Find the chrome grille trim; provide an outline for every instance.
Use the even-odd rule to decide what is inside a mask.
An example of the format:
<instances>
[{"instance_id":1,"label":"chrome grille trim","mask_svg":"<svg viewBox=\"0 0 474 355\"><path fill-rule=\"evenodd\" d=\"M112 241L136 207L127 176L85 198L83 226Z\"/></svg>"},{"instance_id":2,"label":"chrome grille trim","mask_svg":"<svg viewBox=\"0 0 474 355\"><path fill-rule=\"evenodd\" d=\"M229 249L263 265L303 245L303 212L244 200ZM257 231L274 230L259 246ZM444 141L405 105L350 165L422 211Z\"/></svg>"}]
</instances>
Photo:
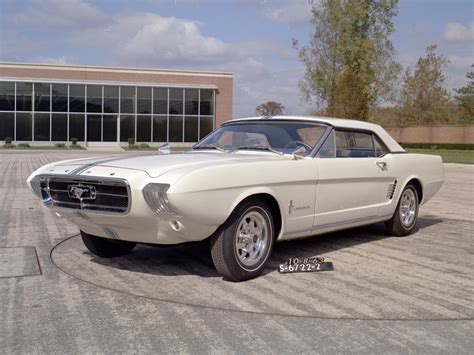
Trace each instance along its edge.
<instances>
[{"instance_id":1,"label":"chrome grille trim","mask_svg":"<svg viewBox=\"0 0 474 355\"><path fill-rule=\"evenodd\" d=\"M131 190L127 180L119 178L113 178L89 176L51 175L47 174L39 175L40 189L43 203L48 207L53 207L59 209L85 211L92 213L121 215L129 213L131 205ZM69 196L67 185L86 185L94 186L96 191L96 197L92 200L88 198L78 199Z\"/></svg>"}]
</instances>

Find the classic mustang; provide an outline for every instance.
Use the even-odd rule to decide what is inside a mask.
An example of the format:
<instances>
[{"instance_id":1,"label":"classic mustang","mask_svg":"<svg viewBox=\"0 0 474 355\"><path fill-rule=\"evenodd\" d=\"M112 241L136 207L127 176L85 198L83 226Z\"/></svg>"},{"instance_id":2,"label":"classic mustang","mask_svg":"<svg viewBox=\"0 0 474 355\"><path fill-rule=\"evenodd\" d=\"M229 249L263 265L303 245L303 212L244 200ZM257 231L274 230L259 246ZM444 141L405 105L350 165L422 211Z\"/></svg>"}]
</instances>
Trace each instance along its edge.
<instances>
[{"instance_id":1,"label":"classic mustang","mask_svg":"<svg viewBox=\"0 0 474 355\"><path fill-rule=\"evenodd\" d=\"M258 276L265 267L275 241L306 237L337 230L385 221L389 233L395 236L409 235L415 228L419 206L428 201L440 188L445 177L440 156L409 154L380 126L355 120L303 117L276 116L239 119L227 122L199 142L188 153L67 160L46 165L34 172L27 181L32 190L46 205L79 227L84 244L90 252L100 257L113 257L129 253L137 243L156 244L172 244L209 239L214 266L226 280L241 281Z\"/></svg>"}]
</instances>

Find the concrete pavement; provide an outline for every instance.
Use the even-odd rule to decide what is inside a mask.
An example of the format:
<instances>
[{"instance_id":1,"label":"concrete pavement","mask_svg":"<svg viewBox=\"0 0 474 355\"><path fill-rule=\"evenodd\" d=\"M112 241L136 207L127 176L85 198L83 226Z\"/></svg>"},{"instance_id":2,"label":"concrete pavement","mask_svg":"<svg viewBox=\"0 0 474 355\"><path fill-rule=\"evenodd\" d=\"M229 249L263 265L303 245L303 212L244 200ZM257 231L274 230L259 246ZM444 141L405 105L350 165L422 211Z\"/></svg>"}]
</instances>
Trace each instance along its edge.
<instances>
[{"instance_id":1,"label":"concrete pavement","mask_svg":"<svg viewBox=\"0 0 474 355\"><path fill-rule=\"evenodd\" d=\"M474 346L473 248L474 222L474 166L445 164L447 180L440 193L421 209L418 232L406 238L387 237L381 224L303 240L277 244L269 266L261 278L238 284L222 281L213 268L205 245L158 248L139 246L129 256L105 260L90 256L77 236L77 228L49 211L28 191L24 181L35 168L54 160L89 156L90 152L9 152L0 154L0 290L0 351L7 353L161 352L172 353L315 353L378 353L382 352L471 353ZM336 266L333 272L286 275L277 274L277 265L287 257L323 255Z\"/></svg>"}]
</instances>

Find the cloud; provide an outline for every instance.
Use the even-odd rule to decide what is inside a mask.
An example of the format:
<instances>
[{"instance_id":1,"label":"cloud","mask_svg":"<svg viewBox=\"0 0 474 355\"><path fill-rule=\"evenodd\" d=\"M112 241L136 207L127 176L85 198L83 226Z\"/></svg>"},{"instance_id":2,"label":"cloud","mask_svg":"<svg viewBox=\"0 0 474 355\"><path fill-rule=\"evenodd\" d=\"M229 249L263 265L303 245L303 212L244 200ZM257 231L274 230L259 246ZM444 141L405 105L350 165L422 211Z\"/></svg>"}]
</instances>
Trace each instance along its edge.
<instances>
[{"instance_id":1,"label":"cloud","mask_svg":"<svg viewBox=\"0 0 474 355\"><path fill-rule=\"evenodd\" d=\"M51 57L37 56L32 59L32 62L36 63L53 64L69 64L78 61L74 58L69 57L65 56L55 57Z\"/></svg>"},{"instance_id":2,"label":"cloud","mask_svg":"<svg viewBox=\"0 0 474 355\"><path fill-rule=\"evenodd\" d=\"M281 102L290 113L306 113L310 110L299 102L298 80L302 77L302 71L280 70L277 65L284 67L290 62L282 56L288 55L289 45L272 38L259 38L237 41L227 41L204 33L205 25L195 20L173 17L168 17L149 12L124 12L108 13L82 0L34 0L12 15L9 26L14 31L23 35L11 36L12 41L8 52L0 51L0 60L12 60L45 63L115 65L121 66L228 71L234 72L234 117L254 115L256 106L269 100ZM295 21L296 17L282 17L275 12L275 21Z\"/></svg>"},{"instance_id":3,"label":"cloud","mask_svg":"<svg viewBox=\"0 0 474 355\"><path fill-rule=\"evenodd\" d=\"M420 36L424 34L425 32L425 27L422 25L417 25L413 26L409 26L403 29L403 32L409 35Z\"/></svg>"},{"instance_id":4,"label":"cloud","mask_svg":"<svg viewBox=\"0 0 474 355\"><path fill-rule=\"evenodd\" d=\"M73 30L90 27L102 26L108 17L104 14L96 7L86 2L79 0L32 0L23 12L19 13L12 17L11 21L16 25L20 25L28 27L40 28L44 30L54 31L59 30Z\"/></svg>"},{"instance_id":5,"label":"cloud","mask_svg":"<svg viewBox=\"0 0 474 355\"><path fill-rule=\"evenodd\" d=\"M474 41L474 21L469 25L464 25L460 23L456 22L451 22L444 25L443 38L447 41L457 42L462 41Z\"/></svg>"},{"instance_id":6,"label":"cloud","mask_svg":"<svg viewBox=\"0 0 474 355\"><path fill-rule=\"evenodd\" d=\"M308 24L311 18L311 7L308 1L302 0L290 0L283 4L279 7L267 7L263 10L263 14L265 18L269 20L274 22L285 23L295 25Z\"/></svg>"}]
</instances>

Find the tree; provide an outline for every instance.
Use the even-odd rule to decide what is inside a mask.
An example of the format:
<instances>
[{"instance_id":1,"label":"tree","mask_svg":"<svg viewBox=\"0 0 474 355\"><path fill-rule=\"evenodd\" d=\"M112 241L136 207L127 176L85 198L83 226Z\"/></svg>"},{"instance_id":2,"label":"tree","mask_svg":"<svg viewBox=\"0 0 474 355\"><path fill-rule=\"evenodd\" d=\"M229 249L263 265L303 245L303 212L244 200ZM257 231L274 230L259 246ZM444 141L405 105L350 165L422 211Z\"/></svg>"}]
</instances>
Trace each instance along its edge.
<instances>
[{"instance_id":1,"label":"tree","mask_svg":"<svg viewBox=\"0 0 474 355\"><path fill-rule=\"evenodd\" d=\"M257 105L256 111L257 115L262 116L270 116L281 115L284 113L285 107L280 103L272 101L268 101L268 102L262 104L258 106Z\"/></svg>"},{"instance_id":2,"label":"tree","mask_svg":"<svg viewBox=\"0 0 474 355\"><path fill-rule=\"evenodd\" d=\"M474 120L474 71L466 73L466 77L470 80L466 86L453 90L456 92L455 98L461 110L462 120L467 121L472 123ZM474 64L472 64L470 68L474 68Z\"/></svg>"},{"instance_id":3,"label":"tree","mask_svg":"<svg viewBox=\"0 0 474 355\"><path fill-rule=\"evenodd\" d=\"M445 78L443 74L443 68L447 66L449 62L444 56L435 54L436 45L431 45L426 48L426 53L425 57L420 57L417 62L413 74L408 66L404 76L400 96L400 113L402 121L406 121L407 124L427 124L441 122L448 122L453 119L452 112L452 105L445 84Z\"/></svg>"},{"instance_id":4,"label":"tree","mask_svg":"<svg viewBox=\"0 0 474 355\"><path fill-rule=\"evenodd\" d=\"M299 50L299 57L305 66L305 76L299 85L305 99L315 101L318 106L324 107L327 115L368 120L369 110L381 101L391 101L393 84L400 71L400 65L394 61L394 48L388 37L394 30L392 19L397 14L397 0L312 0L312 21L314 31L308 44L300 48L297 41L293 40L293 46Z\"/></svg>"}]
</instances>

